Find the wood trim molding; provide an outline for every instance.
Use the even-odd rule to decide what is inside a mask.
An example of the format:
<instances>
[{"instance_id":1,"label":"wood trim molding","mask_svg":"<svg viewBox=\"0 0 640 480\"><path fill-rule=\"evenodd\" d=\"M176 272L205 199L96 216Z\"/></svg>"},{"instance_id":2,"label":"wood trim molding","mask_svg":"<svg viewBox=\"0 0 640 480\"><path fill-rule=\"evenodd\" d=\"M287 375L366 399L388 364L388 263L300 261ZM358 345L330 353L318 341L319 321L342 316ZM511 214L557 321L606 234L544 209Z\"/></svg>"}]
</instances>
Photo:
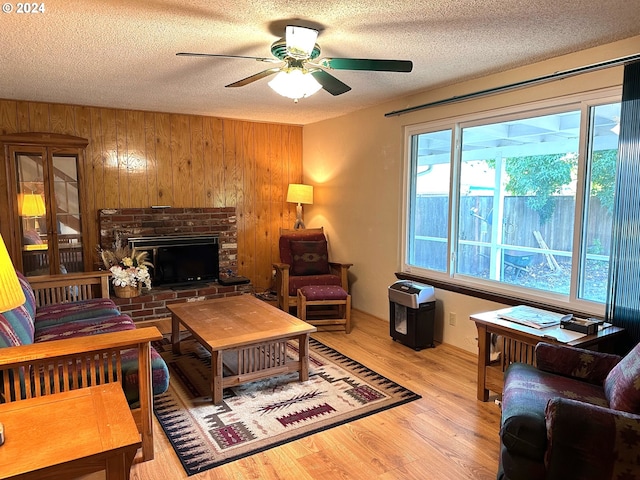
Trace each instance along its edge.
<instances>
[{"instance_id":1,"label":"wood trim molding","mask_svg":"<svg viewBox=\"0 0 640 480\"><path fill-rule=\"evenodd\" d=\"M19 145L27 145L50 146L57 147L86 148L89 142L88 139L71 135L42 132L28 132L24 133L16 133L4 135L0 135L0 143Z\"/></svg>"}]
</instances>

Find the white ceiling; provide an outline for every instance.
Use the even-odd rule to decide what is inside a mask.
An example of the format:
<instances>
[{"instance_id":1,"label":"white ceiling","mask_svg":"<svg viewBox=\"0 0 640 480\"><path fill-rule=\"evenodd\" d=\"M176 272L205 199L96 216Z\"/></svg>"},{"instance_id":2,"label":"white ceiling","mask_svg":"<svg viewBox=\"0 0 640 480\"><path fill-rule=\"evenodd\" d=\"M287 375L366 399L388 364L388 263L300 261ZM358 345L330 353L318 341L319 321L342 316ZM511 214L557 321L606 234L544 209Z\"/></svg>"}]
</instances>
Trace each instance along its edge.
<instances>
[{"instance_id":1,"label":"white ceiling","mask_svg":"<svg viewBox=\"0 0 640 480\"><path fill-rule=\"evenodd\" d=\"M640 34L640 8L637 0L343 0L339 1L297 0L44 0L45 13L16 13L17 2L3 3L13 7L12 13L0 13L0 98L195 114L302 125L341 115L410 94L626 38ZM270 44L283 35L286 23L320 27L321 57L338 57L413 60L414 68L410 74L335 70L330 72L353 89L335 98L323 90L296 104L270 90L267 78L237 89L224 86L274 65L247 59L176 57L176 52L195 52L270 57Z\"/></svg>"}]
</instances>

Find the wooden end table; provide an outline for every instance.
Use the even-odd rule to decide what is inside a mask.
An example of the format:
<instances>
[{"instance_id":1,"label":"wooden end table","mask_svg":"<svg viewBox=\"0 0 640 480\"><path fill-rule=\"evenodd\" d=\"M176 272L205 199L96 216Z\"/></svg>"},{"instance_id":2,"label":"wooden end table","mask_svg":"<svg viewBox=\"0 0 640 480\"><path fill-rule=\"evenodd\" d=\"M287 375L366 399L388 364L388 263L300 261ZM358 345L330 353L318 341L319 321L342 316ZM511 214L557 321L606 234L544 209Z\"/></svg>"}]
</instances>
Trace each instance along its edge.
<instances>
[{"instance_id":1,"label":"wooden end table","mask_svg":"<svg viewBox=\"0 0 640 480\"><path fill-rule=\"evenodd\" d=\"M6 441L4 445L0 446L0 479L45 480L73 478L106 469L106 480L129 480L130 469L137 450L141 445L141 438L120 384L110 383L0 405L0 421L4 424Z\"/></svg>"},{"instance_id":2,"label":"wooden end table","mask_svg":"<svg viewBox=\"0 0 640 480\"><path fill-rule=\"evenodd\" d=\"M250 295L240 295L209 300L172 304L167 307L172 313L172 341L174 353L180 353L180 323L212 354L211 370L211 389L213 404L222 403L223 389L229 387L288 372L299 372L299 381L308 381L309 365L308 347L309 334L316 331L315 327ZM299 361L291 361L286 354L286 343L290 340L297 340L299 348Z\"/></svg>"},{"instance_id":3,"label":"wooden end table","mask_svg":"<svg viewBox=\"0 0 640 480\"><path fill-rule=\"evenodd\" d=\"M503 373L511 363L520 362L534 365L534 351L536 343L543 342L607 351L613 339L624 332L623 328L612 326L599 330L597 334L589 335L574 339L576 332L572 332L561 329L559 325L542 329L537 329L499 318L500 314L511 309L504 309L471 315L470 319L475 322L478 332L478 361L477 384L477 399L483 401L489 401L489 390L501 395L503 388ZM503 350L498 361L491 362L490 357L491 334L496 334L503 337Z\"/></svg>"}]
</instances>

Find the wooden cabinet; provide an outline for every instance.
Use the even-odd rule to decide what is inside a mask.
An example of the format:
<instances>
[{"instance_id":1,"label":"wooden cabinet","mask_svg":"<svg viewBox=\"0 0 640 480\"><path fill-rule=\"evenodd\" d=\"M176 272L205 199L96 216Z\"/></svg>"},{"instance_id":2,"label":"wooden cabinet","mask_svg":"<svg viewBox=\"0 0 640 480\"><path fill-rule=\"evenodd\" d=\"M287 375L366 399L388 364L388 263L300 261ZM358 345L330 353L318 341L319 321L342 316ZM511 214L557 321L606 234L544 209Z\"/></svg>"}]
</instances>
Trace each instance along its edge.
<instances>
[{"instance_id":1,"label":"wooden cabinet","mask_svg":"<svg viewBox=\"0 0 640 480\"><path fill-rule=\"evenodd\" d=\"M2 231L15 266L27 276L84 271L90 269L92 259L88 247L86 228L87 219L83 217L86 194L83 182L84 151L88 143L86 139L67 135L40 133L24 133L0 136L5 158L5 178L7 197L1 202L7 206L0 218L3 222Z\"/></svg>"}]
</instances>

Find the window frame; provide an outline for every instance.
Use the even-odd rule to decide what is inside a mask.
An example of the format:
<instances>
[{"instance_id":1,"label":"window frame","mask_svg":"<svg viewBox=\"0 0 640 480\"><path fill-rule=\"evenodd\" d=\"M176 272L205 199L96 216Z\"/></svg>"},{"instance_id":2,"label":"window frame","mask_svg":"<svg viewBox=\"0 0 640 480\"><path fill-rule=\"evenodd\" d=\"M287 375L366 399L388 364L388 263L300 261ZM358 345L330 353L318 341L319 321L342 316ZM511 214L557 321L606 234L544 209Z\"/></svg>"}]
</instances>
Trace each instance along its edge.
<instances>
[{"instance_id":1,"label":"window frame","mask_svg":"<svg viewBox=\"0 0 640 480\"><path fill-rule=\"evenodd\" d=\"M588 142L591 135L589 109L601 105L621 102L623 89L619 86L509 106L492 110L486 110L404 126L403 156L401 238L399 266L401 274L433 281L441 285L451 285L452 290L467 288L471 291L484 293L493 298L518 299L524 302L540 303L566 310L582 312L591 315L604 316L605 304L579 298L579 272L586 254L582 248L586 225L586 195L589 190L591 153ZM580 130L578 142L578 161L574 216L575 224L573 233L570 290L568 295L534 289L455 273L455 257L458 247L458 224L460 201L460 182L462 129L469 127L564 112L570 110L580 110ZM413 164L412 160L414 136L442 130L451 130L452 137L449 188L447 255L445 273L409 264L409 253L410 231L413 227L411 206L414 184L412 177Z\"/></svg>"}]
</instances>

